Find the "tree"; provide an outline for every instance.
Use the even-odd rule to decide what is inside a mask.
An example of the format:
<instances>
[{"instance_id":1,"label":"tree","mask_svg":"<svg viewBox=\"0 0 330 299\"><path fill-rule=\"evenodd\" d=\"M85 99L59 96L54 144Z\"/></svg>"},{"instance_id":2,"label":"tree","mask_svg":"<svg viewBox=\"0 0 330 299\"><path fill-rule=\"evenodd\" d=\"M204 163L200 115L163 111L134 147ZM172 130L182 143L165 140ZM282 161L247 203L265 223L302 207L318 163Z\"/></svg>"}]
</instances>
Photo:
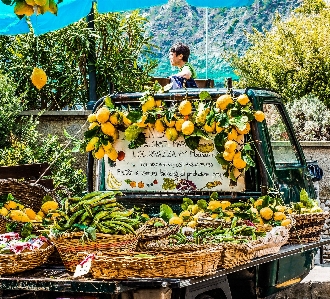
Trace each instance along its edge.
<instances>
[{"instance_id":1,"label":"tree","mask_svg":"<svg viewBox=\"0 0 330 299\"><path fill-rule=\"evenodd\" d=\"M143 87L150 79L149 73L156 66L155 62L148 59L148 54L152 53L153 47L148 36L146 36L144 27L147 20L136 11L129 14L112 13L106 14L95 14L95 32L88 29L86 21L82 20L61 30L45 34L37 37L32 34L13 36L0 36L0 69L17 83L16 95L20 95L23 101L29 109L38 109L57 110L76 104L84 105L88 100L88 63L87 58L91 37L96 38L96 53L97 98L103 97L109 90L109 82L113 83L118 91L142 91ZM47 84L39 92L32 84L30 78L32 71L35 66L42 68L48 76Z\"/></svg>"},{"instance_id":2,"label":"tree","mask_svg":"<svg viewBox=\"0 0 330 299\"><path fill-rule=\"evenodd\" d=\"M231 63L240 79L240 86L255 86L272 89L281 94L283 98L287 101L300 98L308 94L313 94L328 106L330 106L330 100L329 96L330 88L330 36L328 30L330 23L330 8L326 7L323 0L305 0L302 6L294 11L290 18L283 20L277 15L272 27L269 31L259 32L255 30L253 34L249 35L251 46L241 58L236 54L231 54Z\"/></svg>"}]
</instances>

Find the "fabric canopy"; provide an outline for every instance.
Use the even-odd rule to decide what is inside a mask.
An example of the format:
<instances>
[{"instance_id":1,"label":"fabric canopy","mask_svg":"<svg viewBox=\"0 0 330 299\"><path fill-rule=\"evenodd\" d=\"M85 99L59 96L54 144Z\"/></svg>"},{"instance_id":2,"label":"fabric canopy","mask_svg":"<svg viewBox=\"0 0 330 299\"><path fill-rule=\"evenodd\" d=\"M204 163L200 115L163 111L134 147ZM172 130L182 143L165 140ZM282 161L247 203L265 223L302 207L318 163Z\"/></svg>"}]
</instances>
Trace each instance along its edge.
<instances>
[{"instance_id":1,"label":"fabric canopy","mask_svg":"<svg viewBox=\"0 0 330 299\"><path fill-rule=\"evenodd\" d=\"M87 16L91 10L93 1L97 3L97 10L101 13L127 11L142 8L146 8L166 4L169 0L63 0L58 6L58 15L56 16L49 12L39 16L34 15L30 17L31 22L35 35L40 35L45 33L63 28ZM13 35L26 33L30 31L27 21L25 17L20 20L14 13L13 6L6 5L0 1L0 35ZM216 8L225 7L230 7L247 6L252 4L255 0L187 0L187 3L193 6L200 7Z\"/></svg>"}]
</instances>

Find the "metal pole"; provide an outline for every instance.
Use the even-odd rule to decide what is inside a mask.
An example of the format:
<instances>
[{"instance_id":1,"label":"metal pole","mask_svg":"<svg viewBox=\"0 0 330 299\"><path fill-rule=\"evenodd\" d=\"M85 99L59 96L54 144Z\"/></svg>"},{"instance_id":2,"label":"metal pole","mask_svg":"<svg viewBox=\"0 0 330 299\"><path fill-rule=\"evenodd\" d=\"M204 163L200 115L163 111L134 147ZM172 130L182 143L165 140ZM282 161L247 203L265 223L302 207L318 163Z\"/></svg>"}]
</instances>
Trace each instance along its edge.
<instances>
[{"instance_id":1,"label":"metal pole","mask_svg":"<svg viewBox=\"0 0 330 299\"><path fill-rule=\"evenodd\" d=\"M205 33L206 31L205 38L205 60L206 58L205 66L206 70L205 73L205 77L207 80L208 76L208 8L205 8Z\"/></svg>"},{"instance_id":2,"label":"metal pole","mask_svg":"<svg viewBox=\"0 0 330 299\"><path fill-rule=\"evenodd\" d=\"M95 65L96 61L95 46L95 39L94 35L89 37L89 42L90 46L89 48L87 61L89 81L89 100L87 103L87 110L93 110L93 107L97 100L96 87L96 70ZM94 31L95 27L94 26L94 9L93 4L90 12L87 16L87 18L88 26L89 30Z\"/></svg>"}]
</instances>

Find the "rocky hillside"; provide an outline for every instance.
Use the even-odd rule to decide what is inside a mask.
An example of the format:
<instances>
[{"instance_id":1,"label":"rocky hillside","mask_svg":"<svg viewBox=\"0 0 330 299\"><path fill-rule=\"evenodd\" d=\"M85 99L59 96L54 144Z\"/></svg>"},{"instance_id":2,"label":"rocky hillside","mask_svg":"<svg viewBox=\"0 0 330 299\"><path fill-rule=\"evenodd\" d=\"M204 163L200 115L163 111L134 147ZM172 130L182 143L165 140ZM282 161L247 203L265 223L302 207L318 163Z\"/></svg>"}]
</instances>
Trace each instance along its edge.
<instances>
[{"instance_id":1,"label":"rocky hillside","mask_svg":"<svg viewBox=\"0 0 330 299\"><path fill-rule=\"evenodd\" d=\"M301 1L297 0L255 0L254 4L248 7L225 9L227 8L213 9L198 8L190 6L183 0L171 0L165 5L156 7L143 11L146 17L150 20L147 33L153 35L153 42L159 49L155 58L159 61L159 65L154 75L156 76L167 77L176 71L169 65L168 54L169 49L173 43L180 41L189 45L191 49L190 61L196 68L199 78L211 78L215 80L217 86L222 86L227 76L235 77L231 68L224 60L224 54L226 50L233 51L238 51L241 55L249 45L245 32L252 32L253 28L259 31L271 28L272 21L277 11L284 19L288 16L292 10L298 6ZM208 33L206 33L206 16L208 16ZM207 47L205 41L208 40Z\"/></svg>"}]
</instances>

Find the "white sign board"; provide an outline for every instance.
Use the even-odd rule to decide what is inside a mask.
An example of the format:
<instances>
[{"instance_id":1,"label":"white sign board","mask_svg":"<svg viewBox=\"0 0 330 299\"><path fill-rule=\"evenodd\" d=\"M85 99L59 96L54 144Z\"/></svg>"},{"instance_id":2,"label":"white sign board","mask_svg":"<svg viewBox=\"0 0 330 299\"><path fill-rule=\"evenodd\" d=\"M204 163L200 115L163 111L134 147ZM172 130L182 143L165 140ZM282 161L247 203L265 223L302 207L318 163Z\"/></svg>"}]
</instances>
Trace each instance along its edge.
<instances>
[{"instance_id":1,"label":"white sign board","mask_svg":"<svg viewBox=\"0 0 330 299\"><path fill-rule=\"evenodd\" d=\"M239 177L236 186L230 186L230 180L224 176L224 171L216 159L216 150L208 153L204 153L197 151L193 151L187 147L183 137L180 137L174 142L169 141L164 134L148 128L145 132L147 143L136 149L128 149L129 142L124 139L123 132L120 132L120 136L114 145L115 149L120 153L122 160L118 160L114 163L107 163L108 159L105 155L105 178L107 190L152 191L167 191L174 192L207 190L208 191L245 191L244 176Z\"/></svg>"}]
</instances>

